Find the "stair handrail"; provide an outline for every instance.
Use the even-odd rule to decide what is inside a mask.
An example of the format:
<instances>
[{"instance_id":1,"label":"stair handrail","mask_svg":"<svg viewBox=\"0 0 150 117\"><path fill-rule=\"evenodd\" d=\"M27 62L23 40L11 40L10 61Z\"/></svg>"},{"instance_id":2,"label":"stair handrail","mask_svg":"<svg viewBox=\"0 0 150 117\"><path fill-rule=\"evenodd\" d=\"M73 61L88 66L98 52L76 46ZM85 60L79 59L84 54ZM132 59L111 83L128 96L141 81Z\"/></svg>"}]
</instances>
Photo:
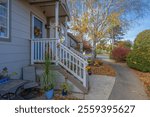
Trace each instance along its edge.
<instances>
[{"instance_id":1,"label":"stair handrail","mask_svg":"<svg viewBox=\"0 0 150 117\"><path fill-rule=\"evenodd\" d=\"M72 51L67 47L60 43L59 43L58 47L60 48L58 50L60 51L57 53L62 54L61 51L61 49L68 54L69 53L70 55L69 56L74 56L72 57L74 58L72 62L70 58L70 57L68 59L66 54L66 58L62 58L61 59L61 55L58 55L59 59L58 58L58 63L63 67L69 72L73 75L84 84L82 85L87 88L88 87L87 76L86 66L88 65L87 61L86 61L81 57ZM72 64L73 66L72 70L73 69L72 71L70 67L70 65L68 68L68 64ZM66 66L65 63L61 61L64 59L65 59L65 62L67 59ZM76 65L76 73L74 70L74 65ZM76 59L76 62L74 62L74 59ZM62 56L64 56L64 52L63 54ZM68 62L70 63L67 63Z\"/></svg>"},{"instance_id":2,"label":"stair handrail","mask_svg":"<svg viewBox=\"0 0 150 117\"><path fill-rule=\"evenodd\" d=\"M76 54L80 56L82 58L87 61L87 59L83 54L71 47L69 47L71 51L72 51Z\"/></svg>"},{"instance_id":3,"label":"stair handrail","mask_svg":"<svg viewBox=\"0 0 150 117\"><path fill-rule=\"evenodd\" d=\"M87 61L83 60L85 59L79 56L79 55L69 49L69 48L64 45L60 43L59 45L60 45L64 48L68 50L68 51L76 56L80 59L88 64Z\"/></svg>"}]
</instances>

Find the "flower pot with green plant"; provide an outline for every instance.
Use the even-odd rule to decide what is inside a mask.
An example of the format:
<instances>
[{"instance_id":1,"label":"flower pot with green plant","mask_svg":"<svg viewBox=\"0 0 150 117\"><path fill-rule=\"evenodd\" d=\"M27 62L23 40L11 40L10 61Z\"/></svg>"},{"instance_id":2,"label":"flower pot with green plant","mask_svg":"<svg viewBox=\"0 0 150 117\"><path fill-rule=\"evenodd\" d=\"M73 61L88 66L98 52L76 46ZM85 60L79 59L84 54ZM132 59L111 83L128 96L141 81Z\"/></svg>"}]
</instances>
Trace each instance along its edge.
<instances>
[{"instance_id":1,"label":"flower pot with green plant","mask_svg":"<svg viewBox=\"0 0 150 117\"><path fill-rule=\"evenodd\" d=\"M66 82L63 82L61 85L62 96L67 96L69 91L70 91L71 86Z\"/></svg>"},{"instance_id":2,"label":"flower pot with green plant","mask_svg":"<svg viewBox=\"0 0 150 117\"><path fill-rule=\"evenodd\" d=\"M49 55L47 54L46 53L45 60L44 69L44 73L42 75L41 79L42 83L40 84L42 84L42 88L45 93L46 98L48 99L52 99L54 94L54 85L55 87L54 75L51 69L49 68L51 68L51 64Z\"/></svg>"},{"instance_id":3,"label":"flower pot with green plant","mask_svg":"<svg viewBox=\"0 0 150 117\"><path fill-rule=\"evenodd\" d=\"M4 68L3 69L0 73L0 84L2 84L8 82L9 79L13 76L18 75L16 74L18 73L14 72L10 74L8 72L8 68L6 67Z\"/></svg>"},{"instance_id":4,"label":"flower pot with green plant","mask_svg":"<svg viewBox=\"0 0 150 117\"><path fill-rule=\"evenodd\" d=\"M88 73L88 75L92 75L92 71L90 66L86 66L86 69Z\"/></svg>"},{"instance_id":5,"label":"flower pot with green plant","mask_svg":"<svg viewBox=\"0 0 150 117\"><path fill-rule=\"evenodd\" d=\"M93 62L92 59L88 59L87 62L88 60L88 65L92 65Z\"/></svg>"}]
</instances>

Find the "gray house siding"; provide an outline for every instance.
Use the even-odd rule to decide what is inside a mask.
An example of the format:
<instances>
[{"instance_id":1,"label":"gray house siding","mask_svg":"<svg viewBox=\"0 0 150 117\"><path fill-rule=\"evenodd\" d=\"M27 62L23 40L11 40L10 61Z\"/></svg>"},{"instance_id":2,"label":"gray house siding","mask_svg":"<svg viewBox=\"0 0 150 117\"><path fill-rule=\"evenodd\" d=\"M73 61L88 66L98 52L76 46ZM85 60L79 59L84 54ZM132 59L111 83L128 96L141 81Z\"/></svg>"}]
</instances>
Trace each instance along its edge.
<instances>
[{"instance_id":1,"label":"gray house siding","mask_svg":"<svg viewBox=\"0 0 150 117\"><path fill-rule=\"evenodd\" d=\"M73 39L73 37L70 36L70 34L68 34L68 40L67 42L69 46L73 47L73 48L76 48L78 44L78 42ZM75 38L75 37L74 38Z\"/></svg>"},{"instance_id":2,"label":"gray house siding","mask_svg":"<svg viewBox=\"0 0 150 117\"><path fill-rule=\"evenodd\" d=\"M70 39L70 46L74 48L76 48L78 43L74 41L71 37L69 37Z\"/></svg>"},{"instance_id":3,"label":"gray house siding","mask_svg":"<svg viewBox=\"0 0 150 117\"><path fill-rule=\"evenodd\" d=\"M29 40L31 37L31 14L33 14L40 18L44 23L46 22L46 18L42 12L43 11L39 8L37 8L28 4L27 0L11 0L11 9L10 7L11 14L11 18L10 22L11 26L10 32L11 30L11 38L10 36L11 42L4 42L0 41L0 72L2 68L6 67L8 68L10 72L16 72L19 74L14 78L20 78L21 76L21 70L23 66L26 66L30 64L30 58L31 60L30 53L30 40ZM46 37L46 32L44 29L44 37Z\"/></svg>"}]
</instances>

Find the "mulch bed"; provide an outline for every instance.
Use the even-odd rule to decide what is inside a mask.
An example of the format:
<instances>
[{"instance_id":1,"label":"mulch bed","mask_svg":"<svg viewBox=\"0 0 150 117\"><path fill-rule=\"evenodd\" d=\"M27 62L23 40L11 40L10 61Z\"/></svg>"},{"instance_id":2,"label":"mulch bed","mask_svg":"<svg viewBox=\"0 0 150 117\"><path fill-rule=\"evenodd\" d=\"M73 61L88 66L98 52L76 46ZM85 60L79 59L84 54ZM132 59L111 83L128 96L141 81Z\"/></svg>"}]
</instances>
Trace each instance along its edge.
<instances>
[{"instance_id":1,"label":"mulch bed","mask_svg":"<svg viewBox=\"0 0 150 117\"><path fill-rule=\"evenodd\" d=\"M72 95L72 93L70 93L66 96L62 96L61 91L55 91L55 94L53 99L56 100L82 100Z\"/></svg>"},{"instance_id":2,"label":"mulch bed","mask_svg":"<svg viewBox=\"0 0 150 117\"><path fill-rule=\"evenodd\" d=\"M36 89L32 88L31 89L27 89L22 92L21 95L25 100L30 100L35 99L44 95L44 94L41 92L40 93L40 89ZM61 91L55 91L54 95L53 100L82 100L72 95L72 93L70 93L66 96L62 96ZM45 95L44 98L41 99L47 99L45 97Z\"/></svg>"},{"instance_id":3,"label":"mulch bed","mask_svg":"<svg viewBox=\"0 0 150 117\"><path fill-rule=\"evenodd\" d=\"M93 75L103 75L112 76L116 76L116 72L111 66L107 64L104 64L98 67L94 66L91 66L91 70Z\"/></svg>"},{"instance_id":4,"label":"mulch bed","mask_svg":"<svg viewBox=\"0 0 150 117\"><path fill-rule=\"evenodd\" d=\"M20 96L27 100L35 98L41 95L39 95L40 93L40 89L38 88L27 88L29 89L25 89L22 93L21 91Z\"/></svg>"},{"instance_id":5,"label":"mulch bed","mask_svg":"<svg viewBox=\"0 0 150 117\"><path fill-rule=\"evenodd\" d=\"M68 95L69 96L56 95L54 96L54 100L79 100L81 99Z\"/></svg>"},{"instance_id":6,"label":"mulch bed","mask_svg":"<svg viewBox=\"0 0 150 117\"><path fill-rule=\"evenodd\" d=\"M146 73L135 70L132 69L133 71L143 83L145 88L145 90L148 96L150 97L150 73Z\"/></svg>"}]
</instances>

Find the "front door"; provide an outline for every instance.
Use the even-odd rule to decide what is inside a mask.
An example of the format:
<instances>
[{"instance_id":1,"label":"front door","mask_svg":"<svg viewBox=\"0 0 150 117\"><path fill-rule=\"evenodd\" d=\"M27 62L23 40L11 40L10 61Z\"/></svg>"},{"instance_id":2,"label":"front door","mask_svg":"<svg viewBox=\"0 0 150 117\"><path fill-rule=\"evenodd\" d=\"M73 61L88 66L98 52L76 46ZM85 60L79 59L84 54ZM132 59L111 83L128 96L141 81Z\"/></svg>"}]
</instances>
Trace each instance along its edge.
<instances>
[{"instance_id":1,"label":"front door","mask_svg":"<svg viewBox=\"0 0 150 117\"><path fill-rule=\"evenodd\" d=\"M43 38L44 24L39 18L34 15L32 15L32 39L41 39ZM41 42L40 40L35 43L34 44L34 60L41 61L43 60L44 52L43 48L44 48L42 43L42 39Z\"/></svg>"},{"instance_id":2,"label":"front door","mask_svg":"<svg viewBox=\"0 0 150 117\"><path fill-rule=\"evenodd\" d=\"M37 17L34 15L32 15L32 39L38 38L42 38L43 36L43 29L44 25L42 24L45 24L41 21L43 20L41 20Z\"/></svg>"}]
</instances>

